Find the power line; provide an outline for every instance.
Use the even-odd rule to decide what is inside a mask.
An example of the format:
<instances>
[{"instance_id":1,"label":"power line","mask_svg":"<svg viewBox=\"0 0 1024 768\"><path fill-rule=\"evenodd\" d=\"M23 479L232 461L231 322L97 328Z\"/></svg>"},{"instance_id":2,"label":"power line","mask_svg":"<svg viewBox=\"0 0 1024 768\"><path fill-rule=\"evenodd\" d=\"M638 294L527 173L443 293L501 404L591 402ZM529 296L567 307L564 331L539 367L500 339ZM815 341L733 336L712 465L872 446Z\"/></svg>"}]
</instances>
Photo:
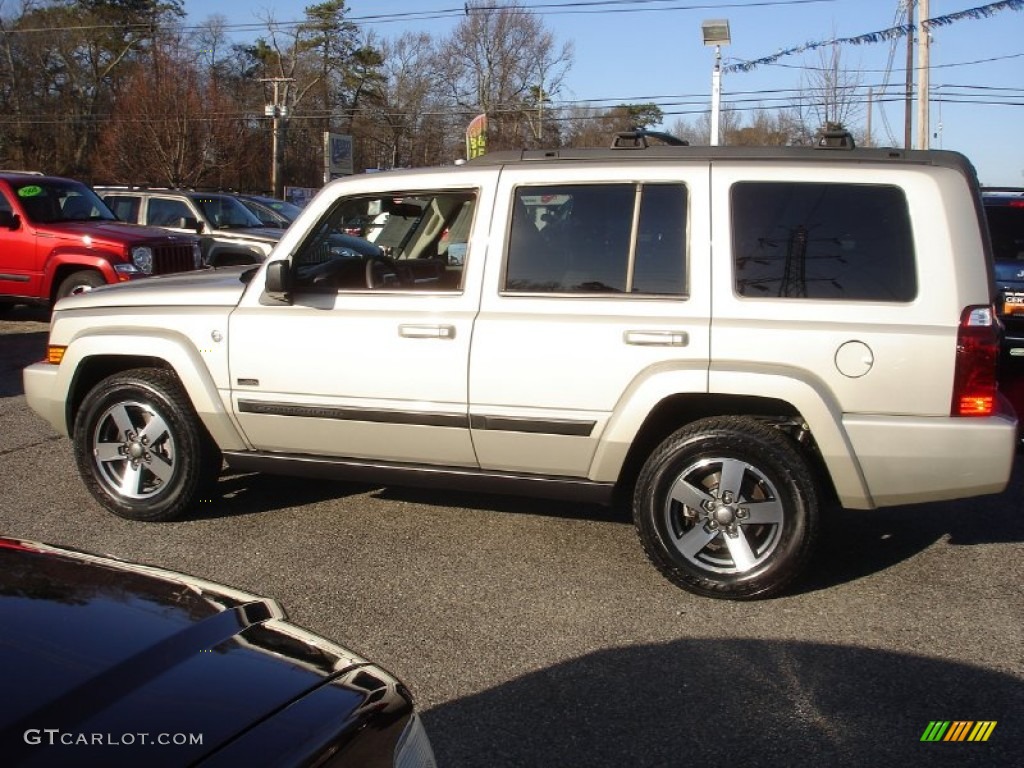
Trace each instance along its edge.
<instances>
[{"instance_id":1,"label":"power line","mask_svg":"<svg viewBox=\"0 0 1024 768\"><path fill-rule=\"evenodd\" d=\"M610 6L638 6L648 3L675 2L679 0L589 0L564 3L544 3L520 6L522 10L541 16L582 13L627 13L653 11L683 11L730 8L790 6L839 2L837 0L760 0L756 2L733 2L677 5L661 7L624 7L618 8ZM378 24L458 18L466 16L466 6L423 11L413 11L343 17L341 21L356 24ZM4 29L6 34L48 33L66 31L130 30L143 31L152 29L155 24L150 21L113 24L75 25ZM234 32L265 31L269 22L241 22L223 25L221 29ZM275 28L299 27L310 24L309 20L271 21ZM178 27L183 31L194 31L207 28L205 24L188 24ZM499 10L505 6L481 6L476 10L485 11Z\"/></svg>"},{"instance_id":2,"label":"power line","mask_svg":"<svg viewBox=\"0 0 1024 768\"><path fill-rule=\"evenodd\" d=\"M934 64L929 67L933 70L952 68L982 64L1024 57L1024 52L967 61L943 64ZM776 62L766 65L782 68L811 71L830 71L831 67L820 67L805 65L797 65ZM855 74L876 74L881 73L888 74L891 68L881 69L866 68L864 69L849 69L845 71Z\"/></svg>"},{"instance_id":3,"label":"power line","mask_svg":"<svg viewBox=\"0 0 1024 768\"><path fill-rule=\"evenodd\" d=\"M723 67L723 72L748 72L761 65L772 64L784 57L835 45L853 45L870 44L887 41L913 34L915 30L906 24L899 24L885 29L849 37L834 38L830 40L810 42L779 51L771 55L730 65ZM921 23L926 32L933 27L947 26L956 22L968 19L988 18L1004 10L1018 11L1024 8L1024 0L1000 0L1000 1L954 13L928 19Z\"/></svg>"}]
</instances>

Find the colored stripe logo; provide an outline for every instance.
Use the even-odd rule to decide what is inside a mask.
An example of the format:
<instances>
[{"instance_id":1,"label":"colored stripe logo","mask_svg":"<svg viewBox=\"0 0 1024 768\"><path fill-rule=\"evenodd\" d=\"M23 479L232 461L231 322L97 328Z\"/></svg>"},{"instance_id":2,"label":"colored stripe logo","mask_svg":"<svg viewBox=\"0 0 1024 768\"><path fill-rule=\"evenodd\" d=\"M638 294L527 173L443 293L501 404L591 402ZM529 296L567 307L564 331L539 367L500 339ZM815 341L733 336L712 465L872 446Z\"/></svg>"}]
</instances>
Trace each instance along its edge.
<instances>
[{"instance_id":1,"label":"colored stripe logo","mask_svg":"<svg viewBox=\"0 0 1024 768\"><path fill-rule=\"evenodd\" d=\"M988 741L998 721L930 721L920 739L923 742L936 742L940 741L955 742L961 742L965 741L978 742Z\"/></svg>"}]
</instances>

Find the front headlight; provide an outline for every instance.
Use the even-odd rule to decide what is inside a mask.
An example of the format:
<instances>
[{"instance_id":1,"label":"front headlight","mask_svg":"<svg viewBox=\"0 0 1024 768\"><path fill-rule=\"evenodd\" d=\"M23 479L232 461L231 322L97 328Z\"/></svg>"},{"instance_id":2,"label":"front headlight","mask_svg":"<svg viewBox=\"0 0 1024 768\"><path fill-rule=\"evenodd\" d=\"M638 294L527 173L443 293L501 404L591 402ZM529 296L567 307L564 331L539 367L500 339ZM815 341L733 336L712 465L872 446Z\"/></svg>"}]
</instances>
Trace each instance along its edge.
<instances>
[{"instance_id":1,"label":"front headlight","mask_svg":"<svg viewBox=\"0 0 1024 768\"><path fill-rule=\"evenodd\" d=\"M131 253L133 261L140 271L146 274L153 274L153 252L150 247L142 246L133 247Z\"/></svg>"},{"instance_id":2,"label":"front headlight","mask_svg":"<svg viewBox=\"0 0 1024 768\"><path fill-rule=\"evenodd\" d=\"M192 248L192 252L194 264L194 268L199 269L202 265L202 253L201 248L198 242L194 242Z\"/></svg>"}]
</instances>

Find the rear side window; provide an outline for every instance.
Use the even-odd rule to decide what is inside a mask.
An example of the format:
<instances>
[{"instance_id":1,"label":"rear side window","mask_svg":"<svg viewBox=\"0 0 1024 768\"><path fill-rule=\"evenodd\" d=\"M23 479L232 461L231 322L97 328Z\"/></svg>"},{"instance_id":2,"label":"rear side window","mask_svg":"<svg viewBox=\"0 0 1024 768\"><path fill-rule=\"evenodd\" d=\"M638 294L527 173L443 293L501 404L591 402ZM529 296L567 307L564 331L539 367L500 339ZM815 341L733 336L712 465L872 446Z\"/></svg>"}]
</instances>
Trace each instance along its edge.
<instances>
[{"instance_id":1,"label":"rear side window","mask_svg":"<svg viewBox=\"0 0 1024 768\"><path fill-rule=\"evenodd\" d=\"M685 243L687 203L685 186L678 184L612 184L604 184L521 187L515 191L504 288L509 292L588 294L645 294L685 296Z\"/></svg>"},{"instance_id":2,"label":"rear side window","mask_svg":"<svg viewBox=\"0 0 1024 768\"><path fill-rule=\"evenodd\" d=\"M119 220L131 223L137 223L140 204L140 198L137 196L108 196L103 197L104 201L114 214Z\"/></svg>"},{"instance_id":3,"label":"rear side window","mask_svg":"<svg viewBox=\"0 0 1024 768\"><path fill-rule=\"evenodd\" d=\"M731 189L735 291L747 298L769 297L892 302L912 301L917 295L915 258L908 206L902 190L894 186L854 184L774 182L742 182Z\"/></svg>"}]
</instances>

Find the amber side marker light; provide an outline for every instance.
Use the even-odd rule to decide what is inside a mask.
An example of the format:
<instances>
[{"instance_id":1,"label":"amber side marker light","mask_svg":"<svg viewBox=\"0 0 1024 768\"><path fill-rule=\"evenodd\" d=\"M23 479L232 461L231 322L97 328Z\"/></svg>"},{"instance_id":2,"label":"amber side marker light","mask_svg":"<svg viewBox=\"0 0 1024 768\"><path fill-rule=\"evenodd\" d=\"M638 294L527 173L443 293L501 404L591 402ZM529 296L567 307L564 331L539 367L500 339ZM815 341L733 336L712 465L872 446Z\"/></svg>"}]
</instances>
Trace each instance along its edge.
<instances>
[{"instance_id":1,"label":"amber side marker light","mask_svg":"<svg viewBox=\"0 0 1024 768\"><path fill-rule=\"evenodd\" d=\"M48 345L47 350L46 362L51 364L58 365L61 363L67 348L66 346Z\"/></svg>"}]
</instances>

